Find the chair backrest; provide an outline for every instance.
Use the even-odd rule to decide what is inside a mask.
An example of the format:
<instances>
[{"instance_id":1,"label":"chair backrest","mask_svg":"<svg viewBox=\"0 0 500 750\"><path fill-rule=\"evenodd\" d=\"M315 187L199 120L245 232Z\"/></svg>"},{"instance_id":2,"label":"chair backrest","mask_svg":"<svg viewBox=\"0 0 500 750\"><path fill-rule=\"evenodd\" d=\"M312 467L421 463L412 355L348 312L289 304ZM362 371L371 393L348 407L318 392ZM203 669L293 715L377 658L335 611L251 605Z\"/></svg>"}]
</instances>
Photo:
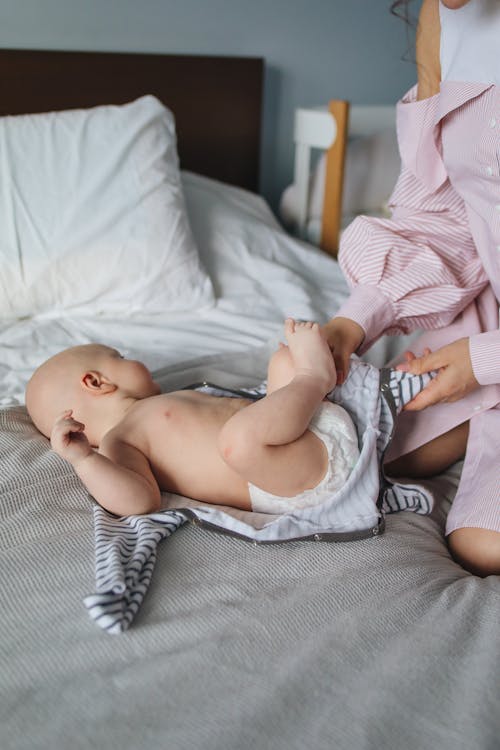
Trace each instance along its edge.
<instances>
[{"instance_id":1,"label":"chair backrest","mask_svg":"<svg viewBox=\"0 0 500 750\"><path fill-rule=\"evenodd\" d=\"M342 197L346 151L348 139L355 137L366 137L395 126L395 106L350 106L348 101L340 100L330 100L328 107L296 110L294 131L295 159L294 181L298 191L298 230L301 236L306 236L309 200L311 151L314 147L326 151L326 170L320 247L333 256L337 257L342 211Z\"/></svg>"}]
</instances>

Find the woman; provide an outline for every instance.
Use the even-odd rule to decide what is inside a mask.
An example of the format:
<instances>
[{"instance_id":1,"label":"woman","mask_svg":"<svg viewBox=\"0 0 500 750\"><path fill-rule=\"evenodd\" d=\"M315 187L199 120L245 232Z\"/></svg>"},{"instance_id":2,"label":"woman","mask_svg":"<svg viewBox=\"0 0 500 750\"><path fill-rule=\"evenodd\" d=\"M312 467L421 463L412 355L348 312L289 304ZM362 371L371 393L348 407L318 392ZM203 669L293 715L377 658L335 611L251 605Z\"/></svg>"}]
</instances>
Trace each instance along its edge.
<instances>
[{"instance_id":1,"label":"woman","mask_svg":"<svg viewBox=\"0 0 500 750\"><path fill-rule=\"evenodd\" d=\"M418 84L398 103L397 126L403 169L391 199L393 211L391 220L360 217L345 231L338 258L352 289L351 296L324 328L339 372L346 373L351 352L364 352L379 335L422 329L426 332L415 342L415 352L406 352L406 363L399 366L416 374L439 368L439 376L408 406L400 421L386 469L392 476L417 475L431 456L436 474L465 455L461 481L447 521L446 532L452 554L465 568L479 575L500 574L500 141L500 0L423 0L417 34Z\"/></svg>"}]
</instances>

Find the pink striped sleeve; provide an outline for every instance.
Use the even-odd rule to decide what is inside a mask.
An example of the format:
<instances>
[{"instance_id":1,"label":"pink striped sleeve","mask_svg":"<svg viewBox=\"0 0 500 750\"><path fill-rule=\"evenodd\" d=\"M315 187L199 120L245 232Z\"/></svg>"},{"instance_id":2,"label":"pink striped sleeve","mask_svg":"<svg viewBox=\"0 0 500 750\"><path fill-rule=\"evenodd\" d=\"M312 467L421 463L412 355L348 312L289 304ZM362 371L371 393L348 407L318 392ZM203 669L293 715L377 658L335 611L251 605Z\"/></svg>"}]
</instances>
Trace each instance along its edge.
<instances>
[{"instance_id":1,"label":"pink striped sleeve","mask_svg":"<svg viewBox=\"0 0 500 750\"><path fill-rule=\"evenodd\" d=\"M336 315L354 319L366 331L363 352L382 334L407 333L416 329L433 329L447 325L478 295L489 281L478 257L470 232L463 202L447 180L431 194L407 168L403 169L391 199L392 218L358 217L344 232L340 247L339 262L352 290L350 297Z\"/></svg>"},{"instance_id":2,"label":"pink striped sleeve","mask_svg":"<svg viewBox=\"0 0 500 750\"><path fill-rule=\"evenodd\" d=\"M469 338L469 348L474 374L477 380L480 385L487 385L500 383L500 330L496 330L474 335Z\"/></svg>"}]
</instances>

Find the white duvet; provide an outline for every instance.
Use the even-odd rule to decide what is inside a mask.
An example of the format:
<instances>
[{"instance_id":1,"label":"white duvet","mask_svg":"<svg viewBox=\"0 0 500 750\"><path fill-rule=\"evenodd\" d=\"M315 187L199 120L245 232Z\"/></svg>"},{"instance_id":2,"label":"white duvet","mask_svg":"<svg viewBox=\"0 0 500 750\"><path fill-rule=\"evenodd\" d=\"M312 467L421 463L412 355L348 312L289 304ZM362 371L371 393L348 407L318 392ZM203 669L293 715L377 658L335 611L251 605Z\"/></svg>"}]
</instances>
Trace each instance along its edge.
<instances>
[{"instance_id":1,"label":"white duvet","mask_svg":"<svg viewBox=\"0 0 500 750\"><path fill-rule=\"evenodd\" d=\"M286 234L263 199L251 193L190 173L183 173L183 182L189 217L203 263L211 278L217 296L214 304L190 313L170 313L154 317L110 320L97 317L55 316L43 315L0 325L0 405L23 403L25 385L33 370L45 359L68 346L92 342L101 342L117 348L123 355L141 359L154 371L190 363L201 358L222 353L247 352L253 348L274 347L281 338L283 321L287 315L325 322L336 310L347 293L347 288L337 263L319 250ZM370 361L379 366L405 343L397 339L390 342L382 340L370 353Z\"/></svg>"}]
</instances>

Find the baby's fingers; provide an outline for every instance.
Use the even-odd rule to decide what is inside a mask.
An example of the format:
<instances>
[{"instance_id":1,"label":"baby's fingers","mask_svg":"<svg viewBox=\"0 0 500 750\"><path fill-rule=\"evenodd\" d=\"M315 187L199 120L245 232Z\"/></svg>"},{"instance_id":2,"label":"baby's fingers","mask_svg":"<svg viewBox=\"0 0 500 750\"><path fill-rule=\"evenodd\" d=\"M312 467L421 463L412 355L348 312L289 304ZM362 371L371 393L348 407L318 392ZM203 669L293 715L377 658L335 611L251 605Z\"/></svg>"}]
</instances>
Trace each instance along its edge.
<instances>
[{"instance_id":1,"label":"baby's fingers","mask_svg":"<svg viewBox=\"0 0 500 750\"><path fill-rule=\"evenodd\" d=\"M85 428L84 424L72 418L72 410L67 410L60 415L56 421L53 429L62 434L68 434L71 432L82 432Z\"/></svg>"},{"instance_id":2,"label":"baby's fingers","mask_svg":"<svg viewBox=\"0 0 500 750\"><path fill-rule=\"evenodd\" d=\"M56 419L54 424L58 424L63 422L72 416L73 412L73 410L72 409L68 409L59 414Z\"/></svg>"}]
</instances>

